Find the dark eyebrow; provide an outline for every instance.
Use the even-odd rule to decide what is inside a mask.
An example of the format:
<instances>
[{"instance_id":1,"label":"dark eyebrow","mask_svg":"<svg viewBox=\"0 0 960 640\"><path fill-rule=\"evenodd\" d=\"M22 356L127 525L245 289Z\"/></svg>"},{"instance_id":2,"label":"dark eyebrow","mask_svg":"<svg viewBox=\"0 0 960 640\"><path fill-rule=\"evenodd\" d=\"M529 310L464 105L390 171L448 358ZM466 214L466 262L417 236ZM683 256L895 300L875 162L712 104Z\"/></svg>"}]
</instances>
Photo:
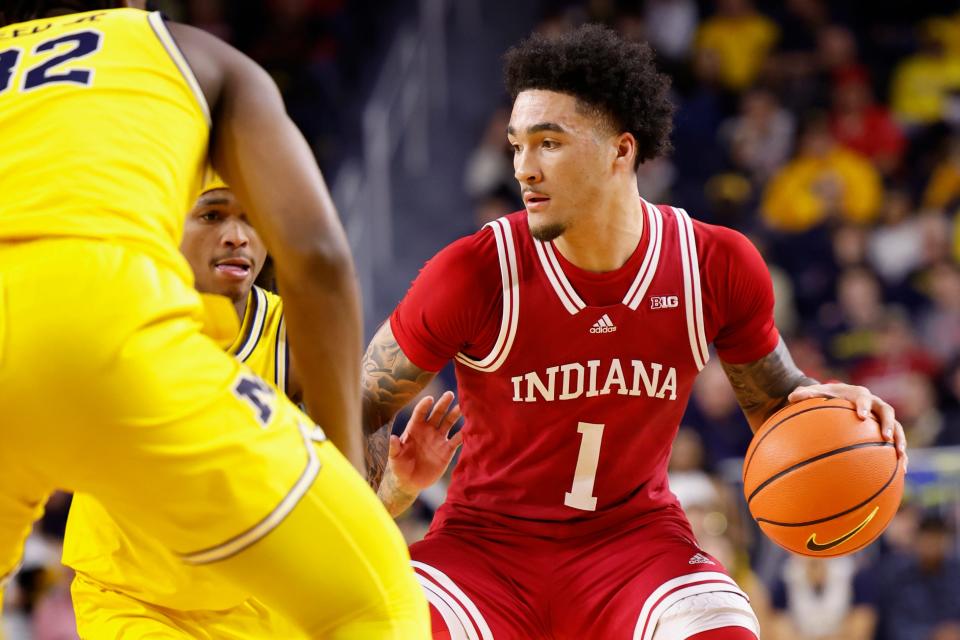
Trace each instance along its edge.
<instances>
[{"instance_id":1,"label":"dark eyebrow","mask_svg":"<svg viewBox=\"0 0 960 640\"><path fill-rule=\"evenodd\" d=\"M224 198L208 198L210 199L202 198L199 204L202 206L210 206L225 205L229 204L229 200Z\"/></svg>"},{"instance_id":2,"label":"dark eyebrow","mask_svg":"<svg viewBox=\"0 0 960 640\"><path fill-rule=\"evenodd\" d=\"M543 131L550 131L558 133L566 133L566 130L558 124L551 122L542 122L530 126L527 130L528 135L534 134ZM507 126L507 135L516 135L516 130L511 126Z\"/></svg>"}]
</instances>

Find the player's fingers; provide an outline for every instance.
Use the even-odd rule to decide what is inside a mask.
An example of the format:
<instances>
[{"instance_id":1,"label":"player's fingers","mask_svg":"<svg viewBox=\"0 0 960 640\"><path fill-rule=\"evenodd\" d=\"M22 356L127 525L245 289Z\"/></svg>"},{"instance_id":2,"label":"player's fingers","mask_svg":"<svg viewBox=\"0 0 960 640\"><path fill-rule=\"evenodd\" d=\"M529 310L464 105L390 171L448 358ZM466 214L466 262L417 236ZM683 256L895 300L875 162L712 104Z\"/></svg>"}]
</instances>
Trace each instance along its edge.
<instances>
[{"instance_id":1,"label":"player's fingers","mask_svg":"<svg viewBox=\"0 0 960 640\"><path fill-rule=\"evenodd\" d=\"M462 444L463 438L463 431L461 430L449 437L448 444L454 451L459 448Z\"/></svg>"},{"instance_id":2,"label":"player's fingers","mask_svg":"<svg viewBox=\"0 0 960 640\"><path fill-rule=\"evenodd\" d=\"M391 434L389 441L388 458L394 458L399 455L403 447L400 437Z\"/></svg>"},{"instance_id":3,"label":"player's fingers","mask_svg":"<svg viewBox=\"0 0 960 640\"><path fill-rule=\"evenodd\" d=\"M832 398L837 396L836 392L827 385L818 385L813 385L798 387L788 396L788 402L792 403L811 398L820 397Z\"/></svg>"},{"instance_id":4,"label":"player's fingers","mask_svg":"<svg viewBox=\"0 0 960 640\"><path fill-rule=\"evenodd\" d=\"M411 414L411 418L408 422L407 429L410 429L411 424L420 423L428 421L428 416L434 404L434 398L431 396L424 396L415 406Z\"/></svg>"},{"instance_id":5,"label":"player's fingers","mask_svg":"<svg viewBox=\"0 0 960 640\"><path fill-rule=\"evenodd\" d=\"M455 395L450 391L444 392L436 403L430 414L428 421L432 426L436 427L440 426L444 417L452 403Z\"/></svg>"},{"instance_id":6,"label":"player's fingers","mask_svg":"<svg viewBox=\"0 0 960 640\"><path fill-rule=\"evenodd\" d=\"M906 452L907 446L906 437L901 424L899 421L895 421L894 442L898 452L898 453L904 460L904 465L906 469L907 456L908 457Z\"/></svg>"},{"instance_id":7,"label":"player's fingers","mask_svg":"<svg viewBox=\"0 0 960 640\"><path fill-rule=\"evenodd\" d=\"M449 411L441 422L440 429L446 436L449 432L461 417L461 411L459 405L455 406Z\"/></svg>"},{"instance_id":8,"label":"player's fingers","mask_svg":"<svg viewBox=\"0 0 960 640\"><path fill-rule=\"evenodd\" d=\"M870 415L870 411L879 418L882 434L885 439L889 441L894 441L894 433L896 425L896 421L895 412L891 405L874 397L870 407L867 411L867 415Z\"/></svg>"}]
</instances>

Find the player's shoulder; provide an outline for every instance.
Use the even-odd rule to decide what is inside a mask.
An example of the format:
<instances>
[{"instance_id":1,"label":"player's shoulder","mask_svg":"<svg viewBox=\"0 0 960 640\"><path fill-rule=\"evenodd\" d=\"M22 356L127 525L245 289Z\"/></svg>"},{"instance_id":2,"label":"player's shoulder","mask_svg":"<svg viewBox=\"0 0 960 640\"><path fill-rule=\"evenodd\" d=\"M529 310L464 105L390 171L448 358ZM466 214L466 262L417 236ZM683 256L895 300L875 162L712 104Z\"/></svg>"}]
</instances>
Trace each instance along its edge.
<instances>
[{"instance_id":1,"label":"player's shoulder","mask_svg":"<svg viewBox=\"0 0 960 640\"><path fill-rule=\"evenodd\" d=\"M501 258L499 252L507 250L506 243L513 241L517 229L522 229L523 216L525 212L518 212L504 216L485 225L474 233L455 240L442 249L426 263L425 269L440 269L450 272L465 273L480 276L488 273L499 278Z\"/></svg>"},{"instance_id":2,"label":"player's shoulder","mask_svg":"<svg viewBox=\"0 0 960 640\"><path fill-rule=\"evenodd\" d=\"M691 220L698 251L702 259L721 260L727 262L753 258L759 255L758 249L746 235L739 231L725 226L708 223L698 220L691 216Z\"/></svg>"}]
</instances>

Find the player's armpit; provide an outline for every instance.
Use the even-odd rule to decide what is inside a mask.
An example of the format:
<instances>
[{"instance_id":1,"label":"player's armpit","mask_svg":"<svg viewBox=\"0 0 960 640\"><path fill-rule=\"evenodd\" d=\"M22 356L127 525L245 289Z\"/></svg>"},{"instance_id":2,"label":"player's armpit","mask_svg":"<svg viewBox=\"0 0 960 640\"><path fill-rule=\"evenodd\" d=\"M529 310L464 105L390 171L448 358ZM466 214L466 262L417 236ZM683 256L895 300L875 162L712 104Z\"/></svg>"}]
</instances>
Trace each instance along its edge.
<instances>
[{"instance_id":1,"label":"player's armpit","mask_svg":"<svg viewBox=\"0 0 960 640\"><path fill-rule=\"evenodd\" d=\"M796 365L781 337L773 351L758 360L742 364L721 363L733 388L738 401L752 429L756 431L768 417L787 404L787 396L799 386L817 384L815 380L807 377Z\"/></svg>"},{"instance_id":2,"label":"player's armpit","mask_svg":"<svg viewBox=\"0 0 960 640\"><path fill-rule=\"evenodd\" d=\"M419 368L404 354L394 336L389 322L384 322L371 341L362 360L362 383L363 387L362 418L365 440L365 457L368 481L375 490L380 484L387 461L389 449L389 438L394 418L399 411L423 390L436 374Z\"/></svg>"}]
</instances>

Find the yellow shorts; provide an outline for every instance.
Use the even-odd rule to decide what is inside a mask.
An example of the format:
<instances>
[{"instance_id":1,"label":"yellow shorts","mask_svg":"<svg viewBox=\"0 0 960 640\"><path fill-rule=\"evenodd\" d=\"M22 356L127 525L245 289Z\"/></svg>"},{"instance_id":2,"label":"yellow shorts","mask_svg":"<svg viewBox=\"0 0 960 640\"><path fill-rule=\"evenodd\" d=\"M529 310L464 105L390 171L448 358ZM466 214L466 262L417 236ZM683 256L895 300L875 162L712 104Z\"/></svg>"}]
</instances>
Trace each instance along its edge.
<instances>
[{"instance_id":1,"label":"yellow shorts","mask_svg":"<svg viewBox=\"0 0 960 640\"><path fill-rule=\"evenodd\" d=\"M319 431L296 407L202 335L203 306L192 286L140 253L110 243L73 239L53 239L0 245L0 470L0 577L15 567L25 536L46 495L55 488L86 492L98 498L116 518L136 524L189 564L207 564L273 608L277 608L303 627L334 637L364 637L365 616L381 638L429 638L427 608L410 568L403 539L374 494L330 443L317 443Z\"/></svg>"},{"instance_id":2,"label":"yellow shorts","mask_svg":"<svg viewBox=\"0 0 960 640\"><path fill-rule=\"evenodd\" d=\"M250 600L239 606L223 611L182 611L166 609L99 586L78 576L74 579L71 589L77 621L77 632L82 639L115 639L160 640L188 638L200 640L257 640L270 639L299 640L308 637L283 618L259 605L255 600Z\"/></svg>"}]
</instances>

